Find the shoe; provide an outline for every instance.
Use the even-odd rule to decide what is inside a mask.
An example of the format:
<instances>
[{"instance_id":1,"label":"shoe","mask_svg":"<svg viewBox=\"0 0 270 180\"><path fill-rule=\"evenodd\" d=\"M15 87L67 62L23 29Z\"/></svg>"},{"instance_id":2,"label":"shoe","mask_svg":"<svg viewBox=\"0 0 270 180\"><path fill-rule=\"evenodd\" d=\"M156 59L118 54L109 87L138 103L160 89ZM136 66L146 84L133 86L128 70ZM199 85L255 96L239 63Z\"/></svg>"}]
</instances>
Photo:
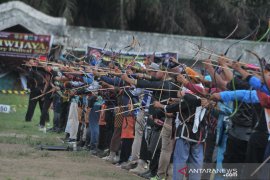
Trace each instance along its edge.
<instances>
[{"instance_id":1,"label":"shoe","mask_svg":"<svg viewBox=\"0 0 270 180\"><path fill-rule=\"evenodd\" d=\"M105 154L103 150L99 150L97 153L97 156L100 158L102 158L108 155L109 154Z\"/></svg>"},{"instance_id":2,"label":"shoe","mask_svg":"<svg viewBox=\"0 0 270 180\"><path fill-rule=\"evenodd\" d=\"M42 125L39 125L39 131L47 132L46 131L46 127Z\"/></svg>"},{"instance_id":3,"label":"shoe","mask_svg":"<svg viewBox=\"0 0 270 180\"><path fill-rule=\"evenodd\" d=\"M119 163L119 162L113 165L117 166L115 167L121 168L121 165L125 164L126 162Z\"/></svg>"},{"instance_id":4,"label":"shoe","mask_svg":"<svg viewBox=\"0 0 270 180\"><path fill-rule=\"evenodd\" d=\"M136 168L137 164L137 162L135 161L131 161L127 163L122 165L121 166L122 169L128 170Z\"/></svg>"},{"instance_id":5,"label":"shoe","mask_svg":"<svg viewBox=\"0 0 270 180\"><path fill-rule=\"evenodd\" d=\"M113 161L114 157L109 155L102 158L102 159L106 161L110 161L108 162Z\"/></svg>"},{"instance_id":6,"label":"shoe","mask_svg":"<svg viewBox=\"0 0 270 180\"><path fill-rule=\"evenodd\" d=\"M136 168L128 170L132 173L137 174L141 174L147 172L148 170L147 164L142 160L139 159L138 162L138 164Z\"/></svg>"},{"instance_id":7,"label":"shoe","mask_svg":"<svg viewBox=\"0 0 270 180\"><path fill-rule=\"evenodd\" d=\"M142 177L143 176L146 174L148 174L152 172L148 169L147 171L138 173L138 175Z\"/></svg>"},{"instance_id":8,"label":"shoe","mask_svg":"<svg viewBox=\"0 0 270 180\"><path fill-rule=\"evenodd\" d=\"M114 165L118 163L119 163L120 159L120 157L119 156L115 156L111 162L110 163Z\"/></svg>"},{"instance_id":9,"label":"shoe","mask_svg":"<svg viewBox=\"0 0 270 180\"><path fill-rule=\"evenodd\" d=\"M143 175L138 175L141 176L142 178L149 179L154 177L156 176L152 174L150 170L149 172L145 173L141 174Z\"/></svg>"},{"instance_id":10,"label":"shoe","mask_svg":"<svg viewBox=\"0 0 270 180\"><path fill-rule=\"evenodd\" d=\"M90 146L87 145L83 147L83 150L88 151L90 151Z\"/></svg>"},{"instance_id":11,"label":"shoe","mask_svg":"<svg viewBox=\"0 0 270 180\"><path fill-rule=\"evenodd\" d=\"M73 143L76 142L76 139L72 139L70 138L65 142L69 143Z\"/></svg>"},{"instance_id":12,"label":"shoe","mask_svg":"<svg viewBox=\"0 0 270 180\"><path fill-rule=\"evenodd\" d=\"M111 163L115 164L118 163L120 160L120 156L115 156L114 158L114 162Z\"/></svg>"},{"instance_id":13,"label":"shoe","mask_svg":"<svg viewBox=\"0 0 270 180\"><path fill-rule=\"evenodd\" d=\"M84 147L85 143L85 141L79 141L78 146L80 147Z\"/></svg>"},{"instance_id":14,"label":"shoe","mask_svg":"<svg viewBox=\"0 0 270 180\"><path fill-rule=\"evenodd\" d=\"M96 156L97 154L97 150L90 150L90 154Z\"/></svg>"},{"instance_id":15,"label":"shoe","mask_svg":"<svg viewBox=\"0 0 270 180\"><path fill-rule=\"evenodd\" d=\"M53 127L48 129L47 128L47 132L57 132L57 128Z\"/></svg>"},{"instance_id":16,"label":"shoe","mask_svg":"<svg viewBox=\"0 0 270 180\"><path fill-rule=\"evenodd\" d=\"M165 180L165 178L162 178L157 175L154 177L150 178L150 180Z\"/></svg>"},{"instance_id":17,"label":"shoe","mask_svg":"<svg viewBox=\"0 0 270 180\"><path fill-rule=\"evenodd\" d=\"M59 133L64 133L65 131L66 130L62 128L58 128L57 131L57 133L61 134Z\"/></svg>"},{"instance_id":18,"label":"shoe","mask_svg":"<svg viewBox=\"0 0 270 180\"><path fill-rule=\"evenodd\" d=\"M109 155L110 156L107 156L103 158L102 159L110 163L115 164L119 162L119 158L118 157Z\"/></svg>"}]
</instances>

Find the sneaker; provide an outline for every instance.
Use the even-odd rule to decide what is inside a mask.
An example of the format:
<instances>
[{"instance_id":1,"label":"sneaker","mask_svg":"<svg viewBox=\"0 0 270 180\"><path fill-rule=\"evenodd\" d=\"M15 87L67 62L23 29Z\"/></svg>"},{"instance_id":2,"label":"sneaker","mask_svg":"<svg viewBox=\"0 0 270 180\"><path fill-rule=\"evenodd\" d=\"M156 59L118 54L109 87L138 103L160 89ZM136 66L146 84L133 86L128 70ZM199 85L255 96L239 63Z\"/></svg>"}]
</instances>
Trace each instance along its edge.
<instances>
[{"instance_id":1,"label":"sneaker","mask_svg":"<svg viewBox=\"0 0 270 180\"><path fill-rule=\"evenodd\" d=\"M156 176L152 174L151 171L146 172L148 173L143 173L138 175L146 179L150 179Z\"/></svg>"},{"instance_id":2,"label":"sneaker","mask_svg":"<svg viewBox=\"0 0 270 180\"><path fill-rule=\"evenodd\" d=\"M125 162L121 163L119 163L119 162L115 164L116 167L121 168L121 165L125 164Z\"/></svg>"},{"instance_id":3,"label":"sneaker","mask_svg":"<svg viewBox=\"0 0 270 180\"><path fill-rule=\"evenodd\" d=\"M150 178L150 180L165 180L165 178L162 178L157 175L154 177Z\"/></svg>"},{"instance_id":4,"label":"sneaker","mask_svg":"<svg viewBox=\"0 0 270 180\"><path fill-rule=\"evenodd\" d=\"M79 141L78 146L80 147L84 147L85 143L85 141Z\"/></svg>"},{"instance_id":5,"label":"sneaker","mask_svg":"<svg viewBox=\"0 0 270 180\"><path fill-rule=\"evenodd\" d=\"M88 151L90 151L90 146L87 145L83 147L83 150Z\"/></svg>"},{"instance_id":6,"label":"sneaker","mask_svg":"<svg viewBox=\"0 0 270 180\"><path fill-rule=\"evenodd\" d=\"M119 162L120 160L120 156L115 156L113 160L112 164L115 164Z\"/></svg>"},{"instance_id":7,"label":"sneaker","mask_svg":"<svg viewBox=\"0 0 270 180\"><path fill-rule=\"evenodd\" d=\"M109 156L111 155L107 156L103 158L102 159L113 164L115 164L119 162L119 157L115 156Z\"/></svg>"},{"instance_id":8,"label":"sneaker","mask_svg":"<svg viewBox=\"0 0 270 180\"><path fill-rule=\"evenodd\" d=\"M144 173L148 171L148 168L143 167L145 166L139 165L135 168L134 169L130 169L129 172L139 175L137 174L141 174Z\"/></svg>"},{"instance_id":9,"label":"sneaker","mask_svg":"<svg viewBox=\"0 0 270 180\"><path fill-rule=\"evenodd\" d=\"M70 137L67 141L67 143L72 143L76 142L76 139L72 139Z\"/></svg>"},{"instance_id":10,"label":"sneaker","mask_svg":"<svg viewBox=\"0 0 270 180\"><path fill-rule=\"evenodd\" d=\"M109 154L104 152L103 150L99 150L97 153L97 156L100 158L102 158L109 155Z\"/></svg>"},{"instance_id":11,"label":"sneaker","mask_svg":"<svg viewBox=\"0 0 270 180\"><path fill-rule=\"evenodd\" d=\"M90 154L96 156L97 155L97 151L95 150L90 150Z\"/></svg>"},{"instance_id":12,"label":"sneaker","mask_svg":"<svg viewBox=\"0 0 270 180\"><path fill-rule=\"evenodd\" d=\"M39 125L39 131L47 132L46 131L46 127L42 125Z\"/></svg>"},{"instance_id":13,"label":"sneaker","mask_svg":"<svg viewBox=\"0 0 270 180\"><path fill-rule=\"evenodd\" d=\"M48 129L47 128L47 132L57 132L57 128L53 127Z\"/></svg>"},{"instance_id":14,"label":"sneaker","mask_svg":"<svg viewBox=\"0 0 270 180\"><path fill-rule=\"evenodd\" d=\"M136 168L137 164L137 162L135 161L131 161L127 163L122 165L121 166L122 169L128 170Z\"/></svg>"},{"instance_id":15,"label":"sneaker","mask_svg":"<svg viewBox=\"0 0 270 180\"><path fill-rule=\"evenodd\" d=\"M106 156L102 158L103 160L108 161L112 161L114 157L113 157L109 155L110 156Z\"/></svg>"}]
</instances>

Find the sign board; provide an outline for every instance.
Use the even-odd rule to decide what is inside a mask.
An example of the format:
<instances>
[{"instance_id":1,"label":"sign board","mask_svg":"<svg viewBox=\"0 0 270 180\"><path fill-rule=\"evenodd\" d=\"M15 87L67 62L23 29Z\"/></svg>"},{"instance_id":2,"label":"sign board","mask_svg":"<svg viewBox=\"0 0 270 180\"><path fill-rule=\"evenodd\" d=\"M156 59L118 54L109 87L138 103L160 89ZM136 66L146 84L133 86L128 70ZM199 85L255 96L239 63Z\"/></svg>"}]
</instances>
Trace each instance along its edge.
<instances>
[{"instance_id":1,"label":"sign board","mask_svg":"<svg viewBox=\"0 0 270 180\"><path fill-rule=\"evenodd\" d=\"M52 37L49 35L40 35L32 34L20 33L4 32L0 32L0 56L16 57L21 58L37 58L47 56L50 50L51 45L52 41Z\"/></svg>"},{"instance_id":2,"label":"sign board","mask_svg":"<svg viewBox=\"0 0 270 180\"><path fill-rule=\"evenodd\" d=\"M115 52L108 50L104 50L101 48L92 47L88 46L87 49L87 57L90 57L90 59L94 59L99 60L97 59L102 59L106 61L111 61L111 59L112 59L120 63L120 64L124 64L125 62L129 62L135 59L136 59L136 62L142 62L144 61L146 57L153 56L156 58L160 59L160 61L163 61L167 59L172 58L178 59L178 57L177 53L167 52L142 52L138 53L134 52Z\"/></svg>"},{"instance_id":3,"label":"sign board","mask_svg":"<svg viewBox=\"0 0 270 180\"><path fill-rule=\"evenodd\" d=\"M0 104L0 113L10 113L11 109L11 106L7 105Z\"/></svg>"}]
</instances>

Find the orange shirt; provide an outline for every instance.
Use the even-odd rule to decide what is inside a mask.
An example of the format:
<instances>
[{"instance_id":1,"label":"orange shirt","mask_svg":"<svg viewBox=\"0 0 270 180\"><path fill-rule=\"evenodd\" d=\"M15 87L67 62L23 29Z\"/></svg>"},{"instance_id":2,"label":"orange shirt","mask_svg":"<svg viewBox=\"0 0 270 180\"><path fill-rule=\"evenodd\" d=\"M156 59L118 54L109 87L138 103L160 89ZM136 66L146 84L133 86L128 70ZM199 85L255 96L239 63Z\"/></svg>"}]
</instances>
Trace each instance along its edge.
<instances>
[{"instance_id":1,"label":"orange shirt","mask_svg":"<svg viewBox=\"0 0 270 180\"><path fill-rule=\"evenodd\" d=\"M134 138L135 130L135 117L133 116L125 116L123 121L122 128L121 138L133 139Z\"/></svg>"}]
</instances>

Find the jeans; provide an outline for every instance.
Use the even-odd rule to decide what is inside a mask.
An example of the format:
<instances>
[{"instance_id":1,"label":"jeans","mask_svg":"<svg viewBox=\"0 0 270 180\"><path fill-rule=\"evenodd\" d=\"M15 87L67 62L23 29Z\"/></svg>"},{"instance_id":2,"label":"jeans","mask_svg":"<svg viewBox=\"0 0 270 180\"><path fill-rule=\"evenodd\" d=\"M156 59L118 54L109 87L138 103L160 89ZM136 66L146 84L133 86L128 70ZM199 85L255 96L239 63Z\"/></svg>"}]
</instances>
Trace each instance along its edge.
<instances>
[{"instance_id":1,"label":"jeans","mask_svg":"<svg viewBox=\"0 0 270 180\"><path fill-rule=\"evenodd\" d=\"M188 169L201 169L203 166L203 144L191 143L186 140L180 138L176 140L176 141L173 158L173 180L182 180L188 171ZM190 173L192 174L188 174L188 179L191 180L200 180L201 178L201 174L199 173Z\"/></svg>"},{"instance_id":2,"label":"jeans","mask_svg":"<svg viewBox=\"0 0 270 180\"><path fill-rule=\"evenodd\" d=\"M57 112L54 111L53 125L54 128L59 128L60 114L61 113Z\"/></svg>"},{"instance_id":3,"label":"jeans","mask_svg":"<svg viewBox=\"0 0 270 180\"><path fill-rule=\"evenodd\" d=\"M90 136L90 149L96 149L98 144L99 132L99 121L100 113L95 111L100 110L100 106L98 105L94 105L91 109L90 113L89 114L89 120Z\"/></svg>"},{"instance_id":4,"label":"jeans","mask_svg":"<svg viewBox=\"0 0 270 180\"><path fill-rule=\"evenodd\" d=\"M216 163L216 169L222 169L223 167L222 162L223 164L224 155L226 148L226 146L228 135L224 133L222 136L222 140L221 140L220 144L218 144L217 148ZM216 174L215 175L215 180L218 180L225 179L222 175Z\"/></svg>"}]
</instances>

